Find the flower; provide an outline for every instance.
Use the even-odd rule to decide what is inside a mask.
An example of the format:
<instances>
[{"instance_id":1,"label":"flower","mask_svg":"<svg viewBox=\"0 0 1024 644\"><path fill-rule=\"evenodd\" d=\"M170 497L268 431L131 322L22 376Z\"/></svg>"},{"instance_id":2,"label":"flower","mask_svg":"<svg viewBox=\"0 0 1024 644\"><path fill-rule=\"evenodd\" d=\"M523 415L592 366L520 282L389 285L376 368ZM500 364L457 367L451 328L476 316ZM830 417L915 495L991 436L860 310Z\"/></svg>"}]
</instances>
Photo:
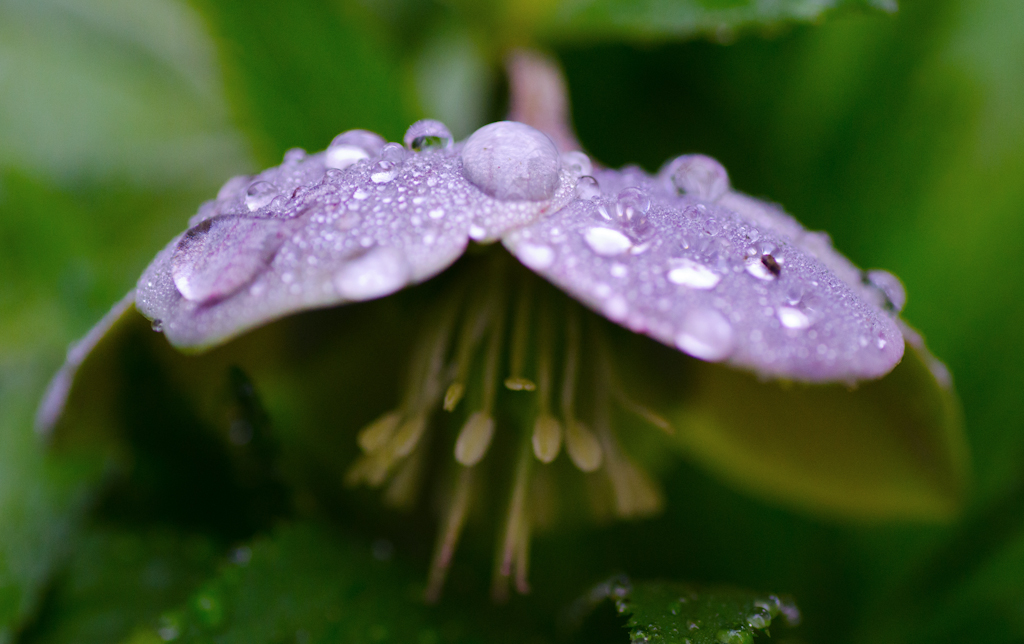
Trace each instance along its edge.
<instances>
[{"instance_id":1,"label":"flower","mask_svg":"<svg viewBox=\"0 0 1024 644\"><path fill-rule=\"evenodd\" d=\"M827 234L807 231L778 207L732 190L725 168L709 156L685 155L670 161L654 176L632 166L617 171L597 166L563 130L552 137L524 122L502 121L486 125L458 144L440 121L414 122L399 145L365 130L344 131L320 154L290 149L280 167L230 179L144 271L135 290L74 349L40 407L39 425L51 428L59 416L79 363L132 303L178 350L204 351L272 321L300 311L382 298L445 273L437 297L418 325L400 403L357 433L362 455L345 474L348 485L387 486L385 498L395 505L409 504L418 490L438 410L462 415L450 449L453 467L426 593L429 600L438 597L473 500L481 490L479 467L500 431L500 389L520 393L521 438L512 450L512 480L495 569L493 595L504 598L510 581L526 593L531 529L544 519L536 504L544 468L564 450L577 471L606 474L614 515L626 518L655 514L664 503L658 485L622 448L613 426L612 404L668 432L671 423L626 391L604 330L576 302L634 333L645 335L704 362L720 362L770 378L812 383L855 382L883 377L903 358L904 337L897 315L905 298L898 280L884 271L862 272L832 248ZM573 298L568 300L546 286L545 280Z\"/></svg>"}]
</instances>

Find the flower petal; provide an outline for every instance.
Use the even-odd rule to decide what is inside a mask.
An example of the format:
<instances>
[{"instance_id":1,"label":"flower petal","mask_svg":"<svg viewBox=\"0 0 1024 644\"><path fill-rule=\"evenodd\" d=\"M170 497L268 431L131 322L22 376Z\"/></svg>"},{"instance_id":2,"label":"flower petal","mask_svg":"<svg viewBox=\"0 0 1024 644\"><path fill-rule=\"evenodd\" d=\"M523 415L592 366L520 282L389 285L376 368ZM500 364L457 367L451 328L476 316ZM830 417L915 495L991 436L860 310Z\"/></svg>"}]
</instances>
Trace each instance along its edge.
<instances>
[{"instance_id":1,"label":"flower petal","mask_svg":"<svg viewBox=\"0 0 1024 644\"><path fill-rule=\"evenodd\" d=\"M588 179L580 196L556 213L508 233L503 243L527 266L610 320L707 361L722 361L768 376L812 382L847 381L880 377L890 371L903 356L904 342L895 318L883 309L884 294L861 278L863 273L833 249L826 234L809 232L775 206L717 186L728 180L704 168L713 162L705 157L686 157L687 163L670 163L658 178L634 168L594 172L599 190ZM716 190L694 190L708 177L714 179ZM679 171L700 173L693 181L680 180Z\"/></svg>"},{"instance_id":2,"label":"flower petal","mask_svg":"<svg viewBox=\"0 0 1024 644\"><path fill-rule=\"evenodd\" d=\"M529 155L520 164L529 172L547 171L546 177L527 176L522 190L516 176L504 177L503 190L481 190L479 177L464 169L463 146L382 145L362 131L338 137L326 152L308 156L300 150L289 151L283 164L253 177L236 177L225 184L216 200L204 204L190 222L191 228L169 244L146 270L137 285L137 306L144 315L159 322L170 342L180 348L200 349L212 346L268 321L301 310L377 298L432 277L451 265L465 250L470 239L486 243L566 203L572 196L575 177L561 169L557 159L544 165L544 135L524 125L504 122L498 132L538 137L540 153ZM493 162L480 147L483 133L468 164ZM494 180L497 165L483 176Z\"/></svg>"}]
</instances>

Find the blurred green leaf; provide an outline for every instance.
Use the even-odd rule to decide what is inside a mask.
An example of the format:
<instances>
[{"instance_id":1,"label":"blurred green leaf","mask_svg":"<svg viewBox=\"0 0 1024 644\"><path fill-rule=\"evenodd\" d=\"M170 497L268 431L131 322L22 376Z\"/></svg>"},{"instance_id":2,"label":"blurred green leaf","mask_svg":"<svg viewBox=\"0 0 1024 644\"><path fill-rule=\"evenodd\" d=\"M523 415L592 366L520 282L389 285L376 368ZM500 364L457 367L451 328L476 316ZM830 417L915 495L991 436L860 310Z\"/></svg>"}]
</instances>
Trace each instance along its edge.
<instances>
[{"instance_id":1,"label":"blurred green leaf","mask_svg":"<svg viewBox=\"0 0 1024 644\"><path fill-rule=\"evenodd\" d=\"M960 512L967 485L967 457L959 403L953 391L939 384L929 367L933 358L908 344L902 363L881 380L862 382L853 390L841 385L809 385L759 380L752 374L697 361L623 335L617 355L628 366L637 396L645 395L675 426L677 444L689 456L732 485L767 500L834 517L948 521Z\"/></svg>"},{"instance_id":2,"label":"blurred green leaf","mask_svg":"<svg viewBox=\"0 0 1024 644\"><path fill-rule=\"evenodd\" d=\"M71 550L85 511L95 495L95 489L104 470L102 457L84 452L47 456L41 441L31 431L35 395L45 374L38 363L3 360L0 364L0 642L10 642L25 620L35 612L51 575Z\"/></svg>"},{"instance_id":3,"label":"blurred green leaf","mask_svg":"<svg viewBox=\"0 0 1024 644\"><path fill-rule=\"evenodd\" d=\"M753 0L583 0L564 0L548 3L531 0L510 1L510 13L526 10L539 15L539 31L556 40L587 38L618 39L627 38L646 39L690 38L701 35L710 35L725 41L733 39L737 30L776 27L787 22L814 22L839 9L874 8L892 12L896 10L896 0L779 0L772 2Z\"/></svg>"},{"instance_id":4,"label":"blurred green leaf","mask_svg":"<svg viewBox=\"0 0 1024 644\"><path fill-rule=\"evenodd\" d=\"M510 615L476 600L469 600L457 610L427 607L422 602L422 577L407 574L400 560L392 560L390 546L378 545L375 551L370 544L317 524L302 523L282 525L269 536L235 551L230 562L177 610L163 614L159 631L165 639L172 634L184 642L204 642L212 640L223 643L332 642L386 641L431 643L454 642L519 642L529 633L528 625L512 623ZM131 641L148 641L140 632Z\"/></svg>"},{"instance_id":5,"label":"blurred green leaf","mask_svg":"<svg viewBox=\"0 0 1024 644\"><path fill-rule=\"evenodd\" d=\"M758 382L753 376L719 368L703 368L689 385L694 388L692 401L676 415L681 446L697 460L742 489L763 497L827 514L869 519L949 521L961 511L967 483L967 458L959 403L954 393L937 382L920 351L908 345L903 361L885 378L860 384L853 392L841 386L810 387L797 384Z\"/></svg>"},{"instance_id":6,"label":"blurred green leaf","mask_svg":"<svg viewBox=\"0 0 1024 644\"><path fill-rule=\"evenodd\" d=\"M616 601L618 612L630 614L629 625L631 641L637 644L647 644L653 641L668 644L750 644L756 636L772 627L796 625L800 620L800 614L794 603L784 601L777 596L723 587L700 588L680 583L658 581L638 582L632 587L612 588L612 598Z\"/></svg>"},{"instance_id":7,"label":"blurred green leaf","mask_svg":"<svg viewBox=\"0 0 1024 644\"><path fill-rule=\"evenodd\" d=\"M79 536L68 569L61 574L55 589L48 598L38 622L20 641L27 643L52 644L83 642L115 644L136 629L153 626L161 612L175 607L186 599L192 591L214 571L217 549L206 536L180 534L164 529L94 528Z\"/></svg>"},{"instance_id":8,"label":"blurred green leaf","mask_svg":"<svg viewBox=\"0 0 1024 644\"><path fill-rule=\"evenodd\" d=\"M206 172L225 174L246 165L245 145L229 125L212 46L197 15L184 4L167 0L117 0L100 3L77 0L14 1L0 4L0 97L0 166L13 167L65 183L115 178L153 187L185 181L207 182Z\"/></svg>"},{"instance_id":9,"label":"blurred green leaf","mask_svg":"<svg viewBox=\"0 0 1024 644\"><path fill-rule=\"evenodd\" d=\"M298 146L314 150L325 149L335 135L346 129L361 128L375 131L393 140L399 139L411 122L409 102L402 94L402 79L394 46L389 42L387 32L374 22L366 11L354 3L327 3L308 0L284 3L264 3L257 6L240 0L197 0L195 4L213 27L228 83L232 108L259 146L263 165L276 161L284 150Z\"/></svg>"}]
</instances>

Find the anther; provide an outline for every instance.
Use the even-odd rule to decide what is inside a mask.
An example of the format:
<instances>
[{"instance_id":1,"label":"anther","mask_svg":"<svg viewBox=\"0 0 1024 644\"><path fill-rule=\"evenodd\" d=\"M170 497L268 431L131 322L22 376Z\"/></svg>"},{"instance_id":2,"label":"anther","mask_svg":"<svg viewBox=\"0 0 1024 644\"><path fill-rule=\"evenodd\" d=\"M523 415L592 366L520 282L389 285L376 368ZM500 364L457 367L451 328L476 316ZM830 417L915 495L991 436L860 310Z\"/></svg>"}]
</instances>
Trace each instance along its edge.
<instances>
[{"instance_id":1,"label":"anther","mask_svg":"<svg viewBox=\"0 0 1024 644\"><path fill-rule=\"evenodd\" d=\"M475 465L483 458L491 442L494 432L494 421L488 413L478 411L471 414L459 433L454 449L455 459L461 464L467 467Z\"/></svg>"},{"instance_id":2,"label":"anther","mask_svg":"<svg viewBox=\"0 0 1024 644\"><path fill-rule=\"evenodd\" d=\"M401 414L396 411L389 411L361 430L357 437L358 444L365 453L374 453L384 447L395 432L401 421Z\"/></svg>"}]
</instances>

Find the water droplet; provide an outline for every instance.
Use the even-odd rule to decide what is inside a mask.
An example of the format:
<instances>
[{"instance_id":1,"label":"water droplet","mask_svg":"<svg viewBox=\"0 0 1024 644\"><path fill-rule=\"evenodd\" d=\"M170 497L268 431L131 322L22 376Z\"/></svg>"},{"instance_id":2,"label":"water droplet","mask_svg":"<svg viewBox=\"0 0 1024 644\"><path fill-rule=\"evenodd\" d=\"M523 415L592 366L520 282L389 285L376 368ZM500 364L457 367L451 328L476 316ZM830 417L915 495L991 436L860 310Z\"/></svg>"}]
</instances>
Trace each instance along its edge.
<instances>
[{"instance_id":1,"label":"water droplet","mask_svg":"<svg viewBox=\"0 0 1024 644\"><path fill-rule=\"evenodd\" d=\"M151 327L153 331L158 333L163 331L163 321L158 318L157 319L153 319L151 323Z\"/></svg>"},{"instance_id":2,"label":"water droplet","mask_svg":"<svg viewBox=\"0 0 1024 644\"><path fill-rule=\"evenodd\" d=\"M284 164L295 164L305 159L307 155L306 151L304 149L296 147L297 148L292 148L286 151L283 158Z\"/></svg>"},{"instance_id":3,"label":"water droplet","mask_svg":"<svg viewBox=\"0 0 1024 644\"><path fill-rule=\"evenodd\" d=\"M553 264L555 257L555 252L550 246L528 242L522 242L516 245L515 250L516 257L525 265L529 268L536 271L541 271L547 269Z\"/></svg>"},{"instance_id":4,"label":"water droplet","mask_svg":"<svg viewBox=\"0 0 1024 644\"><path fill-rule=\"evenodd\" d=\"M362 160L378 154L385 143L384 139L374 133L367 130L356 129L347 131L336 136L326 150L325 159L325 167L342 170Z\"/></svg>"},{"instance_id":5,"label":"water droplet","mask_svg":"<svg viewBox=\"0 0 1024 644\"><path fill-rule=\"evenodd\" d=\"M687 313L676 337L676 345L685 352L695 357L706 361L715 362L727 358L732 352L734 345L734 335L732 327L722 314L713 309L705 308L700 308Z\"/></svg>"},{"instance_id":6,"label":"water droplet","mask_svg":"<svg viewBox=\"0 0 1024 644\"><path fill-rule=\"evenodd\" d=\"M410 269L400 250L388 247L377 247L363 255L346 263L335 276L334 283L339 294L349 300L367 300L385 296L398 290L408 282Z\"/></svg>"},{"instance_id":7,"label":"water droplet","mask_svg":"<svg viewBox=\"0 0 1024 644\"><path fill-rule=\"evenodd\" d=\"M729 630L721 630L716 633L716 640L722 644L753 644L753 634L747 630L733 629Z\"/></svg>"},{"instance_id":8,"label":"water droplet","mask_svg":"<svg viewBox=\"0 0 1024 644\"><path fill-rule=\"evenodd\" d=\"M551 198L557 189L561 162L557 147L545 134L525 124L509 121L500 121L480 128L465 142L461 155L465 177L486 194L500 200L520 200L541 201Z\"/></svg>"},{"instance_id":9,"label":"water droplet","mask_svg":"<svg viewBox=\"0 0 1024 644\"><path fill-rule=\"evenodd\" d=\"M810 326L811 321L807 314L797 308L786 306L780 306L777 311L778 317L783 326L792 329L804 329Z\"/></svg>"},{"instance_id":10,"label":"water droplet","mask_svg":"<svg viewBox=\"0 0 1024 644\"><path fill-rule=\"evenodd\" d=\"M671 260L671 267L667 276L670 281L693 289L706 290L714 288L721 281L721 276L702 264L684 258L682 259Z\"/></svg>"},{"instance_id":11,"label":"water droplet","mask_svg":"<svg viewBox=\"0 0 1024 644\"><path fill-rule=\"evenodd\" d=\"M255 211L268 205L278 194L277 188L269 182L265 181L256 181L249 186L246 192L245 203L249 211Z\"/></svg>"},{"instance_id":12,"label":"water droplet","mask_svg":"<svg viewBox=\"0 0 1024 644\"><path fill-rule=\"evenodd\" d=\"M375 183L385 183L389 182L395 178L405 158L405 150L400 144L394 143L387 143L381 148L380 159L375 165L371 174L371 180Z\"/></svg>"},{"instance_id":13,"label":"water droplet","mask_svg":"<svg viewBox=\"0 0 1024 644\"><path fill-rule=\"evenodd\" d=\"M688 195L704 201L715 201L722 197L729 188L729 181L727 173L723 166L716 160L708 156L696 154L680 156L668 164L663 172L677 193L681 195Z\"/></svg>"},{"instance_id":14,"label":"water droplet","mask_svg":"<svg viewBox=\"0 0 1024 644\"><path fill-rule=\"evenodd\" d=\"M247 175L238 175L225 182L218 192L217 199L223 199L232 197L245 188L251 180L251 176Z\"/></svg>"},{"instance_id":15,"label":"water droplet","mask_svg":"<svg viewBox=\"0 0 1024 644\"><path fill-rule=\"evenodd\" d=\"M278 220L226 215L222 215L205 221L190 229L180 240L171 258L171 274L177 289L187 300L207 304L226 298L249 282L259 273L266 268L284 239L283 227Z\"/></svg>"},{"instance_id":16,"label":"water droplet","mask_svg":"<svg viewBox=\"0 0 1024 644\"><path fill-rule=\"evenodd\" d=\"M631 240L624 234L616 230L603 227L592 227L585 232L584 237L586 242L595 253L604 256L614 256L622 253L629 249L632 245Z\"/></svg>"},{"instance_id":17,"label":"water droplet","mask_svg":"<svg viewBox=\"0 0 1024 644\"><path fill-rule=\"evenodd\" d=\"M452 146L453 140L452 134L444 124L436 120L427 119L414 122L408 129L403 139L406 146L413 151L440 150L448 149Z\"/></svg>"},{"instance_id":18,"label":"water droplet","mask_svg":"<svg viewBox=\"0 0 1024 644\"><path fill-rule=\"evenodd\" d=\"M444 209L440 208L436 208L428 211L428 216L432 219L440 219L444 217L445 213Z\"/></svg>"},{"instance_id":19,"label":"water droplet","mask_svg":"<svg viewBox=\"0 0 1024 644\"><path fill-rule=\"evenodd\" d=\"M591 175L593 170L590 158L584 153L580 151L571 151L561 155L561 160L562 166L575 175L579 177Z\"/></svg>"},{"instance_id":20,"label":"water droplet","mask_svg":"<svg viewBox=\"0 0 1024 644\"><path fill-rule=\"evenodd\" d=\"M867 283L874 288L882 295L883 300L882 307L898 314L903 308L906 301L906 292L900 280L893 274L883 270L871 270L866 273L865 278Z\"/></svg>"},{"instance_id":21,"label":"water droplet","mask_svg":"<svg viewBox=\"0 0 1024 644\"><path fill-rule=\"evenodd\" d=\"M768 611L761 608L758 612L748 615L746 619L747 623L751 628L758 629L764 629L771 625L772 617Z\"/></svg>"},{"instance_id":22,"label":"water droplet","mask_svg":"<svg viewBox=\"0 0 1024 644\"><path fill-rule=\"evenodd\" d=\"M646 216L650 208L651 202L646 192L636 187L627 187L617 195L616 211L621 222L632 229L640 231L646 228L647 220Z\"/></svg>"},{"instance_id":23,"label":"water droplet","mask_svg":"<svg viewBox=\"0 0 1024 644\"><path fill-rule=\"evenodd\" d=\"M706 234L712 236L716 236L722 232L722 225L715 217L708 217L703 224L703 229Z\"/></svg>"},{"instance_id":24,"label":"water droplet","mask_svg":"<svg viewBox=\"0 0 1024 644\"><path fill-rule=\"evenodd\" d=\"M576 189L576 196L581 199L588 200L593 200L601 197L602 193L597 179L591 176L581 176L577 182Z\"/></svg>"}]
</instances>

